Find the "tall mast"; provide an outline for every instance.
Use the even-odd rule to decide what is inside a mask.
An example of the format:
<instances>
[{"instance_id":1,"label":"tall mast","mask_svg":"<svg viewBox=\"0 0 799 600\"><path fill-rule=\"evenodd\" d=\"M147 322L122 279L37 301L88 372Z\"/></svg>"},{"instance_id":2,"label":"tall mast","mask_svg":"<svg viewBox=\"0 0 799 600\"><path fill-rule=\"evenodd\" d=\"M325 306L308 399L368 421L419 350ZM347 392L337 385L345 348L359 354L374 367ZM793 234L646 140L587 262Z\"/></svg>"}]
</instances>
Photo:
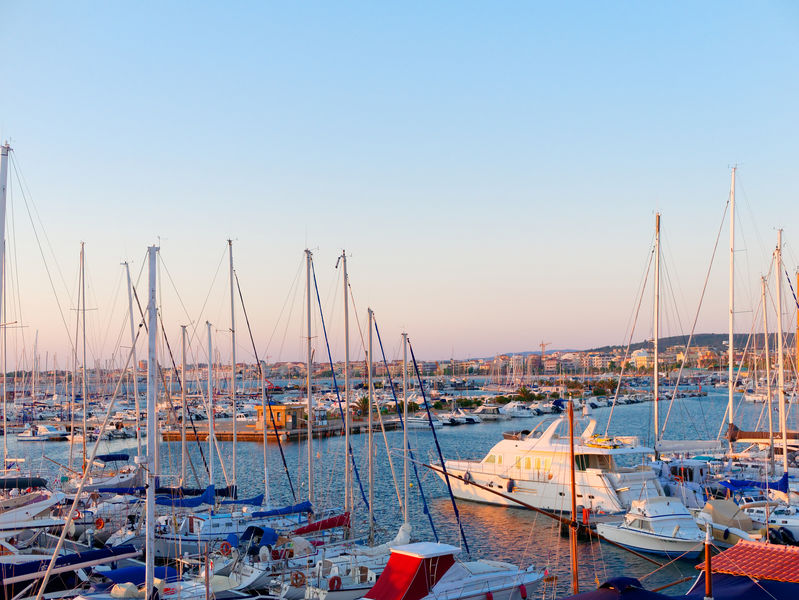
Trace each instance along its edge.
<instances>
[{"instance_id":1,"label":"tall mast","mask_svg":"<svg viewBox=\"0 0 799 600\"><path fill-rule=\"evenodd\" d=\"M408 444L407 423L408 413L407 390L407 333L402 333L403 347L403 479L404 485L403 504L404 502L403 511L404 523L408 523L408 487L409 483L408 476Z\"/></svg>"},{"instance_id":2,"label":"tall mast","mask_svg":"<svg viewBox=\"0 0 799 600\"><path fill-rule=\"evenodd\" d=\"M574 594L579 594L577 543L576 488L575 457L574 446L574 417L573 402L570 397L568 404L569 443L570 451L570 461L571 465L570 469L571 511L571 522L569 529L570 552L572 565L572 585Z\"/></svg>"},{"instance_id":3,"label":"tall mast","mask_svg":"<svg viewBox=\"0 0 799 600\"><path fill-rule=\"evenodd\" d=\"M263 407L264 427L264 500L266 504L267 509L273 504L269 501L269 457L267 449L268 434L266 430L266 409L273 410L267 406L266 397L266 375L264 371L265 364L259 362L258 366L261 373L261 406ZM277 430L275 430L275 435L277 435Z\"/></svg>"},{"instance_id":4,"label":"tall mast","mask_svg":"<svg viewBox=\"0 0 799 600\"><path fill-rule=\"evenodd\" d=\"M767 315L766 290L766 278L761 276L761 300L763 307L764 348L765 356L766 389L767 395L767 405L769 428L769 472L773 472L774 462L773 423L772 396L771 392L770 379L771 375L770 370L770 355L768 335L769 335Z\"/></svg>"},{"instance_id":5,"label":"tall mast","mask_svg":"<svg viewBox=\"0 0 799 600\"><path fill-rule=\"evenodd\" d=\"M181 376L181 476L180 481L181 486L185 485L186 477L187 456L186 433L187 403L186 405L186 386L187 382L186 373L186 345L187 325L181 325L181 345L182 353Z\"/></svg>"},{"instance_id":6,"label":"tall mast","mask_svg":"<svg viewBox=\"0 0 799 600\"><path fill-rule=\"evenodd\" d=\"M6 345L6 334L7 326L6 322L5 287L5 227L7 196L8 162L11 149L7 141L0 149L0 268L2 268L2 290L0 294L0 315L2 315L3 329L2 351L3 373L3 446L4 456L3 471L7 467L7 463L6 408L6 398L7 394L6 383L7 374L6 361L7 350Z\"/></svg>"},{"instance_id":7,"label":"tall mast","mask_svg":"<svg viewBox=\"0 0 799 600\"><path fill-rule=\"evenodd\" d=\"M86 364L86 309L85 286L84 242L81 242L80 261L80 270L82 294L81 303L82 301L82 332L83 342L82 383L83 405L83 418L82 422L83 428L82 444L83 458L83 470L87 469L86 460L86 439L88 434L87 427L87 397Z\"/></svg>"},{"instance_id":8,"label":"tall mast","mask_svg":"<svg viewBox=\"0 0 799 600\"><path fill-rule=\"evenodd\" d=\"M349 347L348 278L346 251L342 250L341 258L343 269L343 279L345 335L345 358L344 375L345 389L344 398L345 402L344 413L345 445L345 449L344 453L345 459L345 480L344 484L345 496L345 504L344 508L345 512L350 511L350 495L351 479L349 450L350 444L349 438L350 428L350 385L349 376L350 372Z\"/></svg>"},{"instance_id":9,"label":"tall mast","mask_svg":"<svg viewBox=\"0 0 799 600\"><path fill-rule=\"evenodd\" d=\"M778 229L778 244L775 252L777 289L776 287L777 301L778 357L778 388L779 410L779 425L782 437L782 445L784 472L788 473L788 460L787 429L784 386L784 363L783 340L782 313L782 230Z\"/></svg>"},{"instance_id":10,"label":"tall mast","mask_svg":"<svg viewBox=\"0 0 799 600\"><path fill-rule=\"evenodd\" d=\"M208 437L209 451L209 484L214 486L214 458L215 416L214 405L213 382L213 360L212 327L209 321L207 322L208 348L208 375L207 379L208 391L208 409L209 431Z\"/></svg>"},{"instance_id":11,"label":"tall mast","mask_svg":"<svg viewBox=\"0 0 799 600\"><path fill-rule=\"evenodd\" d=\"M233 499L237 498L237 480L236 473L237 451L236 388L236 352L235 329L235 308L233 259L232 240L228 239L229 251L229 268L230 290L231 333L231 393L233 424L232 435L233 446L232 483L234 491Z\"/></svg>"},{"instance_id":12,"label":"tall mast","mask_svg":"<svg viewBox=\"0 0 799 600\"><path fill-rule=\"evenodd\" d=\"M654 422L654 432L655 450L656 458L658 455L658 444L660 435L659 420L659 333L660 308L659 306L660 282L660 213L657 213L655 225L655 261L654 284L654 305L653 328L654 359L653 378Z\"/></svg>"},{"instance_id":13,"label":"tall mast","mask_svg":"<svg viewBox=\"0 0 799 600\"><path fill-rule=\"evenodd\" d=\"M312 436L313 432L313 408L312 385L312 351L311 344L312 340L311 331L311 265L312 255L310 250L306 248L306 279L307 339L307 372L306 376L308 413L307 424L307 444L308 462L309 500L313 503L314 499L313 442Z\"/></svg>"},{"instance_id":14,"label":"tall mast","mask_svg":"<svg viewBox=\"0 0 799 600\"><path fill-rule=\"evenodd\" d=\"M733 412L734 408L734 402L733 397L735 384L734 377L734 263L735 241L735 181L736 167L732 167L730 199L730 221L729 232L730 236L729 281L729 308L728 323L729 329L728 336L728 405L727 409L728 419L728 424L732 426L734 418Z\"/></svg>"},{"instance_id":15,"label":"tall mast","mask_svg":"<svg viewBox=\"0 0 799 600\"><path fill-rule=\"evenodd\" d=\"M373 345L373 312L370 307L368 310L368 318L369 324L367 368L368 380L368 445L368 474L369 496L369 541L371 545L374 541L374 517L373 513L374 497L373 441L372 420L373 392L373 361L372 357Z\"/></svg>"},{"instance_id":16,"label":"tall mast","mask_svg":"<svg viewBox=\"0 0 799 600\"><path fill-rule=\"evenodd\" d=\"M148 328L147 396L147 477L146 500L146 582L147 598L151 597L151 592L154 586L155 510L156 472L154 468L157 436L156 407L157 380L156 349L157 310L156 303L156 275L157 271L156 260L158 247L151 245L148 249L149 277L148 300L147 310ZM86 434L84 429L84 440Z\"/></svg>"},{"instance_id":17,"label":"tall mast","mask_svg":"<svg viewBox=\"0 0 799 600\"><path fill-rule=\"evenodd\" d=\"M130 334L132 348L132 375L133 381L134 403L136 414L136 427L137 455L141 456L142 452L141 437L140 408L138 389L137 371L138 369L135 345L136 339L135 325L133 309L133 304L132 285L129 268L129 264L127 261L123 263L126 273L128 293L129 322Z\"/></svg>"}]
</instances>

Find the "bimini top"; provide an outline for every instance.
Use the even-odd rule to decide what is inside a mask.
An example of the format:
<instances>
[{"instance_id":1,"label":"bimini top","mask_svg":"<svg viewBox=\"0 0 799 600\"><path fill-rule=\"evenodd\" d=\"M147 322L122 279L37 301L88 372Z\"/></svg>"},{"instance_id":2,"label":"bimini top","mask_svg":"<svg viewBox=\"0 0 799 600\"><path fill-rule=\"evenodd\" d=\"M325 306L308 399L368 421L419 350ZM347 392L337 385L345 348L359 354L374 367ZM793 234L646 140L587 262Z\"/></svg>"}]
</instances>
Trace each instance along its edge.
<instances>
[{"instance_id":1,"label":"bimini top","mask_svg":"<svg viewBox=\"0 0 799 600\"><path fill-rule=\"evenodd\" d=\"M461 552L460 548L447 544L431 542L418 542L409 544L397 546L392 548L391 552L411 556L418 558L431 558L446 555L455 555Z\"/></svg>"}]
</instances>

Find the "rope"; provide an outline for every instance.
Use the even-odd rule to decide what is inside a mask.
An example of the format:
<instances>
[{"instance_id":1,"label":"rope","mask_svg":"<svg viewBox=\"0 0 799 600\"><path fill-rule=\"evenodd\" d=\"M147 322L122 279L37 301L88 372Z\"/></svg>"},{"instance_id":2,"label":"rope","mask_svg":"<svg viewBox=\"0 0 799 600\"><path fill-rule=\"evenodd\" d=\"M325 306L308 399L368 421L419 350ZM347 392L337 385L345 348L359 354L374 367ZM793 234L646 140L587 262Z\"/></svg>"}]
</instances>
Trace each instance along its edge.
<instances>
[{"instance_id":1,"label":"rope","mask_svg":"<svg viewBox=\"0 0 799 600\"><path fill-rule=\"evenodd\" d=\"M332 378L342 423L345 423L345 421L338 384L326 329L314 266L312 261L311 266L313 276L314 288L319 308L321 324L325 340L325 344L331 369ZM348 444L346 451L348 453L355 477L364 503L368 511L369 503L358 470L351 444ZM308 414L310 420L313 416ZM345 489L345 494L349 492Z\"/></svg>"},{"instance_id":2,"label":"rope","mask_svg":"<svg viewBox=\"0 0 799 600\"><path fill-rule=\"evenodd\" d=\"M468 545L461 521L459 511L453 494L449 475L446 468L445 463L436 432L435 431L429 406L424 389L424 386L414 353L410 339L408 339L408 345L421 392L431 430L446 482L453 509L466 552L470 554Z\"/></svg>"},{"instance_id":3,"label":"rope","mask_svg":"<svg viewBox=\"0 0 799 600\"><path fill-rule=\"evenodd\" d=\"M260 379L264 382L264 377L263 368L260 360L258 354L243 297L237 273L234 270L234 275L249 335L256 361L258 365ZM270 407L269 413L275 434L283 465L288 481L293 500L296 503L297 498L287 464L280 437L277 433L277 427L273 412ZM267 405L270 405L268 388L265 389ZM264 416L264 424L265 422L265 414Z\"/></svg>"},{"instance_id":4,"label":"rope","mask_svg":"<svg viewBox=\"0 0 799 600\"><path fill-rule=\"evenodd\" d=\"M413 469L423 506L423 512L427 515L436 542L438 542L439 538L427 504L417 466L409 439L407 446L409 458ZM380 348L384 366L388 375L388 378L397 413L403 430L406 426L403 420L403 416L399 404L393 380L386 358L384 349L376 320L374 322L375 330Z\"/></svg>"}]
</instances>

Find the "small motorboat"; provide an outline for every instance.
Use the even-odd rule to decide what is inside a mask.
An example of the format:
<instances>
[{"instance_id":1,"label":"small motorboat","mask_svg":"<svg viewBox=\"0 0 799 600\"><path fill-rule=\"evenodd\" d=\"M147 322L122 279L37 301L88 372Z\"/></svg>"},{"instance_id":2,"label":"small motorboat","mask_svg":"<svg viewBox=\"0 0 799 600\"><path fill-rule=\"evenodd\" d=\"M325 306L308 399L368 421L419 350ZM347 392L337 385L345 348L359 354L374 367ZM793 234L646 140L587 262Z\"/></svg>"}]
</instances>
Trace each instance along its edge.
<instances>
[{"instance_id":1,"label":"small motorboat","mask_svg":"<svg viewBox=\"0 0 799 600\"><path fill-rule=\"evenodd\" d=\"M666 555L672 557L694 558L702 552L704 536L686 507L678 499L661 496L654 496L645 499L633 501L630 510L626 514L623 521L612 523L597 523L596 527L597 533L607 540L638 551Z\"/></svg>"}]
</instances>

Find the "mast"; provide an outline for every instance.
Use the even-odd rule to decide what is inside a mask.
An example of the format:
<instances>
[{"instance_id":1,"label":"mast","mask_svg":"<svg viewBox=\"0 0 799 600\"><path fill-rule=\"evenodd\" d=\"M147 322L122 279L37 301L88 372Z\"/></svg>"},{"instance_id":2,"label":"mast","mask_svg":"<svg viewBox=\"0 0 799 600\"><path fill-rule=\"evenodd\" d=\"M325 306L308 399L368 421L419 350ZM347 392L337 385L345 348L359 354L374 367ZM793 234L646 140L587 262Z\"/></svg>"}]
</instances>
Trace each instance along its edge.
<instances>
[{"instance_id":1,"label":"mast","mask_svg":"<svg viewBox=\"0 0 799 600\"><path fill-rule=\"evenodd\" d=\"M571 514L571 520L569 531L570 550L572 566L572 585L574 595L579 593L577 546L576 476L575 469L574 434L574 417L573 402L570 397L568 405L568 413L569 435L570 458Z\"/></svg>"},{"instance_id":2,"label":"mast","mask_svg":"<svg viewBox=\"0 0 799 600\"><path fill-rule=\"evenodd\" d=\"M7 403L6 399L7 393L6 385L7 371L6 360L7 356L6 335L7 326L6 322L5 285L5 228L7 197L8 162L11 149L7 141L0 149L0 268L2 268L2 291L0 295L0 314L2 315L3 329L2 351L3 373L3 446L4 456L3 471L7 466L7 428L6 411Z\"/></svg>"},{"instance_id":3,"label":"mast","mask_svg":"<svg viewBox=\"0 0 799 600\"><path fill-rule=\"evenodd\" d=\"M215 420L213 388L213 359L212 330L210 322L206 322L208 339L208 375L207 379L208 393L208 409L209 431L208 437L209 451L209 484L214 486L214 454Z\"/></svg>"},{"instance_id":4,"label":"mast","mask_svg":"<svg viewBox=\"0 0 799 600\"><path fill-rule=\"evenodd\" d=\"M313 503L314 499L313 442L312 436L313 430L313 412L312 379L311 316L311 265L312 255L310 250L306 248L306 287L307 331L307 372L306 376L308 413L307 424L307 447L308 459L309 501Z\"/></svg>"},{"instance_id":5,"label":"mast","mask_svg":"<svg viewBox=\"0 0 799 600\"><path fill-rule=\"evenodd\" d=\"M403 504L403 511L404 523L408 523L408 486L409 482L408 477L408 444L407 423L408 413L407 390L407 333L402 333L403 347L403 479L404 485Z\"/></svg>"},{"instance_id":6,"label":"mast","mask_svg":"<svg viewBox=\"0 0 799 600\"><path fill-rule=\"evenodd\" d=\"M784 384L784 363L783 340L782 315L782 229L778 229L778 244L775 252L777 289L776 287L777 301L778 352L778 388L779 410L779 425L782 437L782 447L784 472L788 473L788 460L787 429Z\"/></svg>"},{"instance_id":7,"label":"mast","mask_svg":"<svg viewBox=\"0 0 799 600\"><path fill-rule=\"evenodd\" d=\"M87 392L86 369L86 310L85 287L85 281L84 242L81 242L80 261L80 273L82 293L82 330L83 342L82 383L83 405L83 417L82 421L83 431L82 441L83 461L83 470L85 471L87 467L86 460L86 439L88 434L87 427Z\"/></svg>"},{"instance_id":8,"label":"mast","mask_svg":"<svg viewBox=\"0 0 799 600\"><path fill-rule=\"evenodd\" d=\"M761 292L763 311L764 344L766 381L767 405L769 428L769 472L773 473L774 465L773 419L772 402L772 397L770 383L770 355L768 335L769 335L767 315L766 290L766 278L761 276Z\"/></svg>"},{"instance_id":9,"label":"mast","mask_svg":"<svg viewBox=\"0 0 799 600\"><path fill-rule=\"evenodd\" d=\"M137 370L138 370L135 346L136 337L133 308L132 285L129 268L129 264L127 261L123 263L126 273L128 293L129 323L131 342L133 347L132 354L132 371L134 398L134 403L136 414L136 427L137 455L141 456L142 452L141 437L140 408L138 389Z\"/></svg>"},{"instance_id":10,"label":"mast","mask_svg":"<svg viewBox=\"0 0 799 600\"><path fill-rule=\"evenodd\" d=\"M659 306L660 282L660 213L657 213L655 223L655 261L654 284L654 305L653 328L654 359L653 380L654 420L654 428L655 454L656 458L659 456L658 445L660 435L659 420L659 333L660 308Z\"/></svg>"},{"instance_id":11,"label":"mast","mask_svg":"<svg viewBox=\"0 0 799 600\"><path fill-rule=\"evenodd\" d=\"M272 504L269 500L269 457L267 451L266 452L267 446L268 434L266 430L266 409L272 410L271 407L267 407L266 396L266 375L264 372L264 367L267 366L259 361L258 366L261 373L261 406L263 407L264 429L264 501L265 499L267 510ZM277 430L275 430L275 434L277 437Z\"/></svg>"},{"instance_id":12,"label":"mast","mask_svg":"<svg viewBox=\"0 0 799 600\"><path fill-rule=\"evenodd\" d=\"M372 419L373 393L373 361L372 357L373 345L373 312L371 308L368 309L369 332L368 339L368 360L367 364L368 384L368 438L367 442L368 450L368 474L369 496L369 542L371 545L374 541L374 516L373 512L374 498L374 480L373 457L373 442Z\"/></svg>"},{"instance_id":13,"label":"mast","mask_svg":"<svg viewBox=\"0 0 799 600\"><path fill-rule=\"evenodd\" d=\"M157 327L156 298L156 260L158 247L151 245L148 249L149 277L148 302L147 308L148 330L147 394L147 460L146 517L146 583L147 597L150 598L154 587L155 525L155 502L156 480L157 474L153 468L156 449L157 430L156 413L156 376L157 372L156 357L156 331Z\"/></svg>"},{"instance_id":14,"label":"mast","mask_svg":"<svg viewBox=\"0 0 799 600\"><path fill-rule=\"evenodd\" d=\"M186 477L187 454L186 435L186 421L187 415L186 392L186 342L187 326L181 325L181 347L182 351L181 380L181 479L180 477L181 486L185 485Z\"/></svg>"},{"instance_id":15,"label":"mast","mask_svg":"<svg viewBox=\"0 0 799 600\"><path fill-rule=\"evenodd\" d=\"M734 379L734 262L735 240L735 181L736 167L732 167L730 199L730 221L729 232L730 236L729 281L729 306L728 325L729 329L728 336L728 402L727 412L729 425L733 425L733 419L734 401L733 397L735 384Z\"/></svg>"},{"instance_id":16,"label":"mast","mask_svg":"<svg viewBox=\"0 0 799 600\"><path fill-rule=\"evenodd\" d=\"M230 291L231 333L231 393L233 424L232 435L233 446L232 467L232 483L234 492L233 499L237 499L237 479L236 475L237 449L236 390L236 358L235 325L234 276L232 239L228 239L229 253L229 269Z\"/></svg>"},{"instance_id":17,"label":"mast","mask_svg":"<svg viewBox=\"0 0 799 600\"><path fill-rule=\"evenodd\" d=\"M349 451L350 443L349 439L350 429L350 386L349 375L350 371L349 346L348 277L346 252L342 250L341 258L343 269L344 306L345 338L345 360L344 373L345 391L344 396L345 400L344 417L345 439L345 449L344 453L345 459L345 480L344 484L345 496L345 502L344 511L348 512L351 506L350 501L351 476Z\"/></svg>"}]
</instances>

